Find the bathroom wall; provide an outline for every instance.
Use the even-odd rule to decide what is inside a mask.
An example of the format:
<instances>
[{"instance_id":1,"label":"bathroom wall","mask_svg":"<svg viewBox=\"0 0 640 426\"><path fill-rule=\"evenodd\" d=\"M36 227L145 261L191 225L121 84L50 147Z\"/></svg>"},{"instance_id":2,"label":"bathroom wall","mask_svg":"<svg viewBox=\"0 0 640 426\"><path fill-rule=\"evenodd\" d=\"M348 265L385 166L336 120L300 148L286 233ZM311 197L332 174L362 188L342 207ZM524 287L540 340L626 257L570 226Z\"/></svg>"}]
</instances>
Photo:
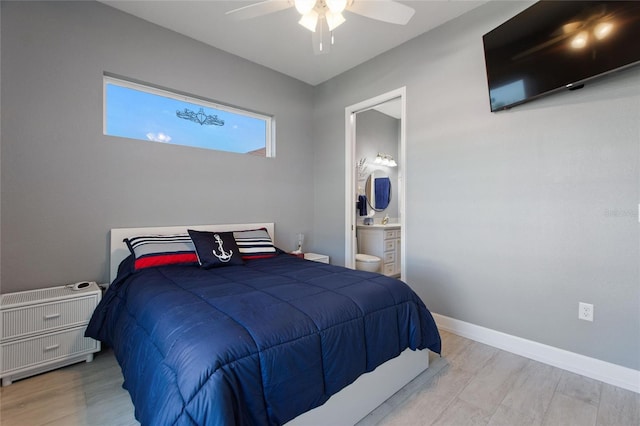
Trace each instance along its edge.
<instances>
[{"instance_id":1,"label":"bathroom wall","mask_svg":"<svg viewBox=\"0 0 640 426\"><path fill-rule=\"evenodd\" d=\"M388 215L392 223L399 222L399 195L398 167L390 167L373 164L378 152L391 155L394 159L398 160L398 153L400 125L400 120L374 110L368 110L356 114L356 161L366 158L366 169L361 173L357 173L357 183L356 194L364 194L367 177L376 169L388 174L392 184L391 200L388 208L380 213L368 208L369 215L373 213L374 223L380 223L384 216ZM365 218L357 215L357 223L361 224Z\"/></svg>"}]
</instances>

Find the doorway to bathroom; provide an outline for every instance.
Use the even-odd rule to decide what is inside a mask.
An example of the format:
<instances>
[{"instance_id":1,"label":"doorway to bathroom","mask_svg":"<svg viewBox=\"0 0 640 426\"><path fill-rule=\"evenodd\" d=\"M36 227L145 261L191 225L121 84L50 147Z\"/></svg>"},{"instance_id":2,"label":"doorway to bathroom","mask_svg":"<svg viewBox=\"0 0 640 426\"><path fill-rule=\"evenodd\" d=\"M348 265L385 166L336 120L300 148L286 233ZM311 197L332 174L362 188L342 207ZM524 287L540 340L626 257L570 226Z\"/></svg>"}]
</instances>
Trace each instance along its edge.
<instances>
[{"instance_id":1,"label":"doorway to bathroom","mask_svg":"<svg viewBox=\"0 0 640 426\"><path fill-rule=\"evenodd\" d=\"M406 269L404 258L406 229L405 216L406 137L406 88L402 87L345 108L345 159L346 205L345 218L345 266L355 269L358 250L357 235L367 235L368 240L379 231L382 239L380 245L381 252L375 252L376 242L372 248L367 241L367 250L381 258L380 272L389 275L404 277Z\"/></svg>"}]
</instances>

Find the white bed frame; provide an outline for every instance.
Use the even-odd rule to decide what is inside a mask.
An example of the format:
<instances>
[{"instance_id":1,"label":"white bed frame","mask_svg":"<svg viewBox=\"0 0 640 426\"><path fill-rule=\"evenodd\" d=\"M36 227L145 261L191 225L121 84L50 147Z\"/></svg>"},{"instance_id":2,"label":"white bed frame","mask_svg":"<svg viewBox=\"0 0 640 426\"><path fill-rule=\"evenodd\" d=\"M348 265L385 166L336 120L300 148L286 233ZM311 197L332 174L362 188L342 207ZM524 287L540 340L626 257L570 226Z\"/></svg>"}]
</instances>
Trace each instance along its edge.
<instances>
[{"instance_id":1,"label":"white bed frame","mask_svg":"<svg viewBox=\"0 0 640 426\"><path fill-rule=\"evenodd\" d=\"M353 425L363 418L422 372L428 368L429 362L429 350L415 351L407 349L399 356L378 367L375 371L362 375L353 383L334 395L323 405L307 412L290 421L286 425L302 425L306 426L321 425ZM248 224L231 224L133 228L119 228L111 230L110 283L115 279L119 263L129 255L129 251L122 239L139 235L170 234L186 233L187 229L222 232L254 229L265 227L273 239L275 227L273 223L252 223Z\"/></svg>"}]
</instances>

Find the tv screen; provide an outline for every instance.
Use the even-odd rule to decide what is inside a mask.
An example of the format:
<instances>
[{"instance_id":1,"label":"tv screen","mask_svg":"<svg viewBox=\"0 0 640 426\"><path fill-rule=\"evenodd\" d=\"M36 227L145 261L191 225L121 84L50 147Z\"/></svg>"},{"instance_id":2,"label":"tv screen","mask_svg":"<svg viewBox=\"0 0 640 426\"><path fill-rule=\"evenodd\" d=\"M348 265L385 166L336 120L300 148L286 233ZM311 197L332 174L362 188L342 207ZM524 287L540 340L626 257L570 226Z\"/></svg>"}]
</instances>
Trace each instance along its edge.
<instances>
[{"instance_id":1,"label":"tv screen","mask_svg":"<svg viewBox=\"0 0 640 426\"><path fill-rule=\"evenodd\" d=\"M563 88L578 88L588 79L640 62L640 1L540 1L483 36L491 112L506 109Z\"/></svg>"}]
</instances>

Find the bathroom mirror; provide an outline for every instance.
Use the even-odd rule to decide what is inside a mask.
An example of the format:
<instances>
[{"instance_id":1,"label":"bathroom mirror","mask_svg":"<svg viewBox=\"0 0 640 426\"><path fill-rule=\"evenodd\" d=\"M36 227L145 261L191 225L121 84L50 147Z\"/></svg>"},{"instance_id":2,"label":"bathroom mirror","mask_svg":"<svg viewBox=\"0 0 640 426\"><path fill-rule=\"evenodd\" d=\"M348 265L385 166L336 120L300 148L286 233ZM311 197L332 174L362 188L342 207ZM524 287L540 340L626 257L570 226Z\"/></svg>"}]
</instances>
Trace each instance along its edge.
<instances>
[{"instance_id":1,"label":"bathroom mirror","mask_svg":"<svg viewBox=\"0 0 640 426\"><path fill-rule=\"evenodd\" d=\"M365 190L369 206L374 210L379 212L384 210L388 207L391 200L392 188L391 181L388 175L383 170L375 170L368 176L366 183Z\"/></svg>"}]
</instances>

